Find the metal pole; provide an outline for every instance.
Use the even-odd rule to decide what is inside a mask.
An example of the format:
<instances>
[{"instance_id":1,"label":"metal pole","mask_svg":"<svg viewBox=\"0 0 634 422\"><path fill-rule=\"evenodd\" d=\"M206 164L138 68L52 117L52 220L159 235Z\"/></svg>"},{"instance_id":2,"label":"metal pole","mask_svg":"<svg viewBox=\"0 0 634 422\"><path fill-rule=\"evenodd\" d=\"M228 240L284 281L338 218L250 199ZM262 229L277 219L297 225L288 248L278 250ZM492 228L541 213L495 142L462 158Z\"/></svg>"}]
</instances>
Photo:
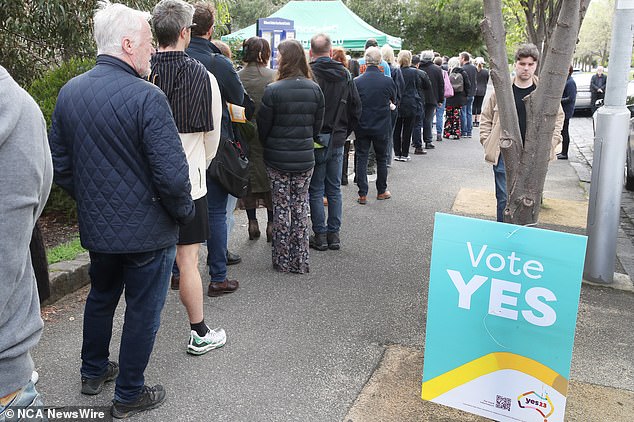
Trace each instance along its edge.
<instances>
[{"instance_id":1,"label":"metal pole","mask_svg":"<svg viewBox=\"0 0 634 422\"><path fill-rule=\"evenodd\" d=\"M612 25L612 36L609 63L609 71L604 104L597 112L594 152L587 225L588 240L584 272L584 279L596 282L609 284L613 282L616 256L616 245L620 216L620 206L624 172L626 145L628 140L630 112L625 106L627 84L631 58L634 29L634 0L617 0Z\"/></svg>"}]
</instances>

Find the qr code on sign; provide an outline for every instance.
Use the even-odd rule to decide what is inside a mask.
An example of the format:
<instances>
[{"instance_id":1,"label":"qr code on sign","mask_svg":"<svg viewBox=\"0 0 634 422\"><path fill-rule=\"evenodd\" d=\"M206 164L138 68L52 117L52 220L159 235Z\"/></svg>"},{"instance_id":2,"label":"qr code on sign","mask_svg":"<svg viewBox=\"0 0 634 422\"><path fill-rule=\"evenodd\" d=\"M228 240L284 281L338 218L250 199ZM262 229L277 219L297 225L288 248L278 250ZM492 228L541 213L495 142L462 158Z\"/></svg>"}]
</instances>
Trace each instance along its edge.
<instances>
[{"instance_id":1,"label":"qr code on sign","mask_svg":"<svg viewBox=\"0 0 634 422\"><path fill-rule=\"evenodd\" d=\"M496 408L502 409L510 411L511 409L511 398L504 397L497 394L496 399Z\"/></svg>"}]
</instances>

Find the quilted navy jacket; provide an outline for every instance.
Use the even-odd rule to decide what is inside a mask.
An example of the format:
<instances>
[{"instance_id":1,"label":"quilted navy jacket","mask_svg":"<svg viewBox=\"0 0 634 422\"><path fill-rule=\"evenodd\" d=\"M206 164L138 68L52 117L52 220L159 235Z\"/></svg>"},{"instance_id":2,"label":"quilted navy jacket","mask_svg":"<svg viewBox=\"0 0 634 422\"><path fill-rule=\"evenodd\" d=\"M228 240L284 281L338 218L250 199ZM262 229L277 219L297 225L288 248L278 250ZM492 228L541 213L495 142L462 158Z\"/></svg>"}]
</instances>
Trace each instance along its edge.
<instances>
[{"instance_id":1,"label":"quilted navy jacket","mask_svg":"<svg viewBox=\"0 0 634 422\"><path fill-rule=\"evenodd\" d=\"M179 226L193 219L194 209L191 197L187 163L167 99L159 88L144 80L126 63L112 56L99 55L95 68L70 80L60 91L53 115L49 139L54 163L54 181L77 200L81 245L90 251L104 253L130 253L152 251L173 245L177 242Z\"/></svg>"}]
</instances>

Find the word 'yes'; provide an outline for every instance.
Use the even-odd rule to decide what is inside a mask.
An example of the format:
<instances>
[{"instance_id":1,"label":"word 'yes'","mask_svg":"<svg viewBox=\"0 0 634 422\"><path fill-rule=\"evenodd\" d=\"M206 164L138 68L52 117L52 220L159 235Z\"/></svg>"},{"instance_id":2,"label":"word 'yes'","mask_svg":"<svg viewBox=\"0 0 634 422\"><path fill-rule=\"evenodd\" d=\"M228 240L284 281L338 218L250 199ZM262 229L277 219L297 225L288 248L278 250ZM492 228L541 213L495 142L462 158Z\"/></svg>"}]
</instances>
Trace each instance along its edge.
<instances>
[{"instance_id":1,"label":"word 'yes'","mask_svg":"<svg viewBox=\"0 0 634 422\"><path fill-rule=\"evenodd\" d=\"M557 315L553 308L545 303L558 300L553 292L543 287L532 287L525 292L524 299L531 310L522 310L521 315L528 322L534 325L546 327L552 325L556 322ZM517 297L505 294L507 292L521 294L522 284L491 277L491 282L488 313L492 315L514 320L518 319L519 314L517 310L502 306L517 307ZM459 294L458 307L470 310L472 296L490 278L480 275L474 275L468 283L465 282L460 272L448 269L447 272ZM525 262L521 270L515 268L515 263L521 260L513 251L508 257L509 263L509 271L511 275L519 275L523 273L527 277L533 279L540 279L543 266L539 261L531 260ZM506 268L506 261L502 255L495 253L491 253L484 260L486 266L492 271L499 272ZM470 242L466 242L472 266L476 269L482 260L488 246L483 244L476 258Z\"/></svg>"}]
</instances>

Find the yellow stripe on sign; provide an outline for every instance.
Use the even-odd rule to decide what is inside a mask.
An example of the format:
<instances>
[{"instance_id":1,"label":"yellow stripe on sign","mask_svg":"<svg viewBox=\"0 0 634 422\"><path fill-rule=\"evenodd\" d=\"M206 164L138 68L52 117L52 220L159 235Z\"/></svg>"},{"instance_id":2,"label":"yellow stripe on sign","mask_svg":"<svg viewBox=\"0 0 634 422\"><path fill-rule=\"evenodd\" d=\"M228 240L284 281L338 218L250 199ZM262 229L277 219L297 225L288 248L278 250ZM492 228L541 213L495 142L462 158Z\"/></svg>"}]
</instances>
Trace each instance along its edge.
<instances>
[{"instance_id":1,"label":"yellow stripe on sign","mask_svg":"<svg viewBox=\"0 0 634 422\"><path fill-rule=\"evenodd\" d=\"M481 376L501 370L509 369L521 372L538 379L545 384L551 386L565 397L567 394L568 380L548 367L532 359L512 353L504 352L496 352L481 357L423 383L421 397L425 400L431 400L455 388L465 384Z\"/></svg>"}]
</instances>

